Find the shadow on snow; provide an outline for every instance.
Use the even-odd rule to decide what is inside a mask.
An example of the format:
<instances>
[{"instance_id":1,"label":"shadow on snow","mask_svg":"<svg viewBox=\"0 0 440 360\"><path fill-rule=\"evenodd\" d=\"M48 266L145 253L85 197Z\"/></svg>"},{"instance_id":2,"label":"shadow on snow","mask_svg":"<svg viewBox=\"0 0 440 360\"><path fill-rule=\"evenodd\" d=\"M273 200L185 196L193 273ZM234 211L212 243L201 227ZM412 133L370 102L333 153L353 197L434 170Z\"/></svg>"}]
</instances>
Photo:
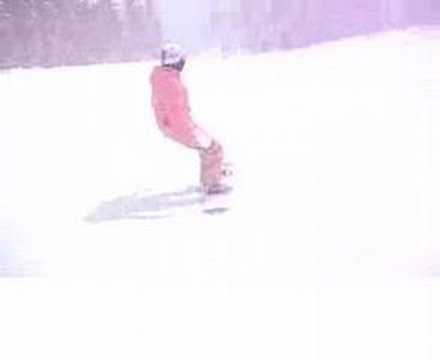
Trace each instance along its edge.
<instances>
[{"instance_id":1,"label":"shadow on snow","mask_svg":"<svg viewBox=\"0 0 440 360\"><path fill-rule=\"evenodd\" d=\"M181 190L160 193L142 194L137 193L120 197L101 203L92 213L85 217L85 221L92 223L98 223L108 221L125 220L129 219L133 220L160 219L172 216L177 209L202 204L205 200L204 195L200 193L198 187L189 187Z\"/></svg>"}]
</instances>

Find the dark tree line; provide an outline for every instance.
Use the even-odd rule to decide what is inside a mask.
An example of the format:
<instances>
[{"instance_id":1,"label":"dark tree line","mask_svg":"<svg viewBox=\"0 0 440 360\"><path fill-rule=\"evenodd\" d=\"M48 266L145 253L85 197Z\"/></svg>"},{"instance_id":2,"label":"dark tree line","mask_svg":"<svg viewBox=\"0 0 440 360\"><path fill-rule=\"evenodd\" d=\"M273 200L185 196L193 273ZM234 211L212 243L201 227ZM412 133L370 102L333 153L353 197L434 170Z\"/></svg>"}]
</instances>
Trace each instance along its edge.
<instances>
[{"instance_id":1,"label":"dark tree line","mask_svg":"<svg viewBox=\"0 0 440 360\"><path fill-rule=\"evenodd\" d=\"M110 0L85 1L81 0L0 0L0 68L42 66L47 67L65 65L71 65L90 64L104 62L133 61L148 57L155 53L160 42L160 34L159 27L149 0L140 1L128 0L118 4Z\"/></svg>"},{"instance_id":2,"label":"dark tree line","mask_svg":"<svg viewBox=\"0 0 440 360\"><path fill-rule=\"evenodd\" d=\"M153 7L153 0L0 0L0 68L43 66L76 65L109 62L135 61L155 56L161 41L161 33L157 13ZM226 53L242 49L256 52L299 47L348 36L425 23L440 23L440 0L232 0L228 3L236 5L233 11L224 5L228 1L212 0L211 16L205 20L210 23L209 35L205 42L204 47L221 47Z\"/></svg>"},{"instance_id":3,"label":"dark tree line","mask_svg":"<svg viewBox=\"0 0 440 360\"><path fill-rule=\"evenodd\" d=\"M286 49L299 47L349 36L405 27L418 24L435 23L440 23L440 0L293 0L236 0L239 10L234 12L226 11L218 11L213 13L211 17L211 29L216 45L222 47L226 52L244 48L256 52L277 49Z\"/></svg>"}]
</instances>

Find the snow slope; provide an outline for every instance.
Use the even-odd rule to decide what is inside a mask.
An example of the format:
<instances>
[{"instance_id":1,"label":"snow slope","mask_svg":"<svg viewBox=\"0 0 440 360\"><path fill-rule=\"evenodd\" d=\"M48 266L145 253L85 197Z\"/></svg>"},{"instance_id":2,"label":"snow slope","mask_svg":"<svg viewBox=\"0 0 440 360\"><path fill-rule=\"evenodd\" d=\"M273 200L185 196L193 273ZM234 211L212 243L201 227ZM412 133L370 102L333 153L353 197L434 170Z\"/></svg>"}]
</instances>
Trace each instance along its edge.
<instances>
[{"instance_id":1,"label":"snow slope","mask_svg":"<svg viewBox=\"0 0 440 360\"><path fill-rule=\"evenodd\" d=\"M1 137L2 176L0 185L3 223L11 224L40 249L44 271L56 276L90 276L94 274L122 277L143 276L154 285L213 286L220 284L233 286L258 285L287 286L314 278L343 278L428 273L437 264L432 242L440 233L435 220L439 214L439 137L438 112L439 76L435 65L440 55L437 33L413 30L352 39L294 51L224 59L201 57L189 61L185 77L189 88L195 118L224 143L228 155L238 169L233 211L221 217L188 216L158 221L107 221L98 225L83 220L105 202L113 202L115 207L130 207L130 196L140 199L150 190L176 190L195 183L197 179L197 156L163 139L155 127L149 103L148 75L153 64L131 64L9 72L1 75L2 106Z\"/></svg>"},{"instance_id":2,"label":"snow slope","mask_svg":"<svg viewBox=\"0 0 440 360\"><path fill-rule=\"evenodd\" d=\"M426 284L440 274L440 189L440 110L439 93L440 31L413 29L406 31L355 38L299 50L254 56L246 55L222 59L206 55L189 60L185 74L195 118L222 141L237 170L232 210L220 216L208 216L189 211L172 218L142 219L142 201L150 192L182 189L197 182L197 156L162 138L155 126L149 103L148 77L153 64L106 65L48 70L14 70L0 75L0 207L1 275L12 276L36 273L47 276L19 284L3 281L0 290L2 325L0 331L9 360L37 357L139 359L191 358L412 359L437 359L440 313L434 305L440 294ZM104 203L113 210L106 218L100 211Z\"/></svg>"}]
</instances>

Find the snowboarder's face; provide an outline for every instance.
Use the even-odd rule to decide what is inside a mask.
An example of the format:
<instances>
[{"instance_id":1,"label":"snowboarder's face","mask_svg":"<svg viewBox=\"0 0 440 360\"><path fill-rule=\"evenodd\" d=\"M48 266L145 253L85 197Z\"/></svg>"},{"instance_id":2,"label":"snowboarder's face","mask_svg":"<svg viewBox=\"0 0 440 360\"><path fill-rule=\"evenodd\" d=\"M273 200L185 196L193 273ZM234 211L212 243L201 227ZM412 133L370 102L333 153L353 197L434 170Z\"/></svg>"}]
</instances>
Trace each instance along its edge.
<instances>
[{"instance_id":1,"label":"snowboarder's face","mask_svg":"<svg viewBox=\"0 0 440 360\"><path fill-rule=\"evenodd\" d=\"M182 71L185 65L185 59L181 59L178 63L175 64L175 68L179 71Z\"/></svg>"}]
</instances>

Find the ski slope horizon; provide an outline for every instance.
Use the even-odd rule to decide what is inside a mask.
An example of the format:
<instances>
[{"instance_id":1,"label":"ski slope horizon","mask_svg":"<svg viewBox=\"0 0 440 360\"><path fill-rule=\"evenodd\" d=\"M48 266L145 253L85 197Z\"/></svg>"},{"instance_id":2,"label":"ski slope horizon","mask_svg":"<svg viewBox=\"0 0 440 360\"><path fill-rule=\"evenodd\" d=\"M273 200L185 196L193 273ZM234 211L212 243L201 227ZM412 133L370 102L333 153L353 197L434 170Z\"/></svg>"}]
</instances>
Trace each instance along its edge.
<instances>
[{"instance_id":1,"label":"ski slope horizon","mask_svg":"<svg viewBox=\"0 0 440 360\"><path fill-rule=\"evenodd\" d=\"M57 278L136 278L151 287L289 287L301 284L377 281L399 277L440 276L439 216L440 108L440 78L436 66L440 61L439 29L412 29L352 38L301 49L257 55L238 55L225 59L208 54L188 59L184 74L195 120L222 142L227 156L236 166L235 190L230 212L212 217L189 211L170 218L152 220L142 219L142 209L131 208L133 199L141 199L151 191L178 190L197 183L198 173L197 155L163 138L157 130L150 105L149 75L154 62L50 69L14 70L0 74L0 93L4 103L1 110L0 135L2 174L0 181L2 248L9 250L0 256L0 277L36 273ZM113 203L116 215L98 223L86 221L104 203Z\"/></svg>"}]
</instances>

